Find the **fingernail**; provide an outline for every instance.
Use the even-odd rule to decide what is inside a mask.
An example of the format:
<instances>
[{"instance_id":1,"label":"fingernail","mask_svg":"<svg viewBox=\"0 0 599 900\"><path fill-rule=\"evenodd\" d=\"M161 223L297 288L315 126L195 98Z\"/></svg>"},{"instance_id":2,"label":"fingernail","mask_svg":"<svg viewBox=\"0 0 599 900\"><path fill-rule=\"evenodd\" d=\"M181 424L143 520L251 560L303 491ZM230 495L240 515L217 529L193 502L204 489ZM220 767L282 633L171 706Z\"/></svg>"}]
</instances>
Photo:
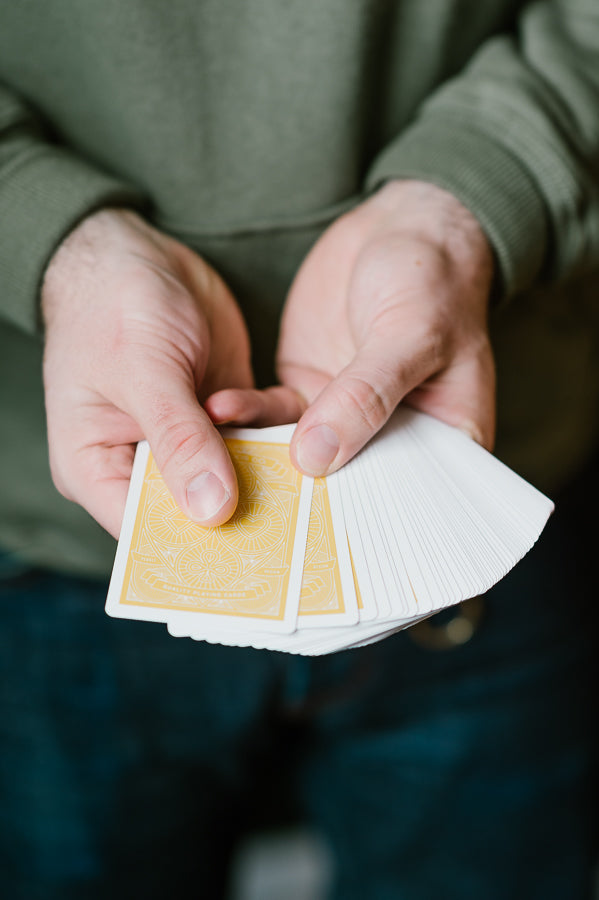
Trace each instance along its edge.
<instances>
[{"instance_id":1,"label":"fingernail","mask_svg":"<svg viewBox=\"0 0 599 900\"><path fill-rule=\"evenodd\" d=\"M480 428L472 420L468 420L460 424L459 429L476 443L483 444L483 437Z\"/></svg>"},{"instance_id":2,"label":"fingernail","mask_svg":"<svg viewBox=\"0 0 599 900\"><path fill-rule=\"evenodd\" d=\"M339 450L339 440L335 432L326 423L310 429L301 439L296 450L297 461L301 469L309 475L317 476L325 473L335 458Z\"/></svg>"},{"instance_id":3,"label":"fingernail","mask_svg":"<svg viewBox=\"0 0 599 900\"><path fill-rule=\"evenodd\" d=\"M229 498L230 494L218 477L211 472L203 472L192 481L187 490L187 501L190 514L192 519L200 523L213 518L220 510Z\"/></svg>"}]
</instances>

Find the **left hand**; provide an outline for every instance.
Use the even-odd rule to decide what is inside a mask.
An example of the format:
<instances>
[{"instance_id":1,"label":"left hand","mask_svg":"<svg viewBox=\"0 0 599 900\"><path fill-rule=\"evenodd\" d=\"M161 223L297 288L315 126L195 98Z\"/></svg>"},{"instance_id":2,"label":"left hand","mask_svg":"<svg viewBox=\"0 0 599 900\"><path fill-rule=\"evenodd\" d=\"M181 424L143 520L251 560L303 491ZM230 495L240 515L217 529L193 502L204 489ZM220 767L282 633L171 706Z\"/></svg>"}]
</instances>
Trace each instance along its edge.
<instances>
[{"instance_id":1,"label":"left hand","mask_svg":"<svg viewBox=\"0 0 599 900\"><path fill-rule=\"evenodd\" d=\"M45 273L41 301L45 325L44 379L51 470L56 488L67 498L80 504L115 537L119 535L137 441L147 438L159 468L176 502L189 517L204 525L222 524L234 513L238 497L237 479L227 448L200 404L200 399L219 388L249 389L252 384L249 341L241 313L225 283L208 263L184 245L157 230L130 210L103 208L81 221L58 247Z\"/></svg>"},{"instance_id":2,"label":"left hand","mask_svg":"<svg viewBox=\"0 0 599 900\"><path fill-rule=\"evenodd\" d=\"M286 302L276 359L281 386L264 391L224 391L209 398L205 408L216 422L263 425L300 419L290 448L296 467L311 475L326 475L343 465L382 427L401 400L466 431L488 449L493 446L495 421L495 372L487 325L488 299L493 271L492 251L476 219L451 194L430 184L400 180L386 185L373 196L334 223L317 242L298 271Z\"/></svg>"}]
</instances>

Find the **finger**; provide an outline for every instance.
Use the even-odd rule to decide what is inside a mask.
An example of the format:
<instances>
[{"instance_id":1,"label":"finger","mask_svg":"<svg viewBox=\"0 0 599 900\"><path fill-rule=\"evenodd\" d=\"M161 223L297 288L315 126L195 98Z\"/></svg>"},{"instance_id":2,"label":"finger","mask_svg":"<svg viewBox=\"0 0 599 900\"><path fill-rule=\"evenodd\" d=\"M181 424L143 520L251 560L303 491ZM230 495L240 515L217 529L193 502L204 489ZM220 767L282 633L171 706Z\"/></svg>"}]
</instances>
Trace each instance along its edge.
<instances>
[{"instance_id":1,"label":"finger","mask_svg":"<svg viewBox=\"0 0 599 900\"><path fill-rule=\"evenodd\" d=\"M118 541L122 525L129 486L129 478L115 478L99 480L96 484L101 494L101 501L98 494L88 496L85 507L92 517L111 535Z\"/></svg>"},{"instance_id":2,"label":"finger","mask_svg":"<svg viewBox=\"0 0 599 900\"><path fill-rule=\"evenodd\" d=\"M495 369L490 345L486 345L475 354L466 356L456 361L437 376L419 386L405 397L405 401L408 405L434 416L462 430L486 449L491 451L494 445L496 420Z\"/></svg>"},{"instance_id":3,"label":"finger","mask_svg":"<svg viewBox=\"0 0 599 900\"><path fill-rule=\"evenodd\" d=\"M228 389L213 393L205 402L204 407L214 424L233 424L239 426L250 425L254 427L264 427L295 422L300 418L306 407L306 403L297 392L287 387L275 386L263 390L247 389Z\"/></svg>"},{"instance_id":4,"label":"finger","mask_svg":"<svg viewBox=\"0 0 599 900\"><path fill-rule=\"evenodd\" d=\"M129 416L96 397L88 395L84 398L77 392L80 402L64 409L64 403L57 403L57 399L68 397L69 389L57 391L48 389L46 394L47 406L48 440L50 469L55 486L64 497L82 506L114 537L118 537L124 510L136 444L144 437L141 429Z\"/></svg>"},{"instance_id":5,"label":"finger","mask_svg":"<svg viewBox=\"0 0 599 900\"><path fill-rule=\"evenodd\" d=\"M135 407L128 412L139 424L149 444L159 469L176 502L191 519L203 525L218 525L228 520L235 510L238 499L238 487L234 469L224 442L198 401L192 383L183 378L168 377L160 378L154 372L154 377L145 385L137 385ZM156 384L160 384L160 393L156 393Z\"/></svg>"},{"instance_id":6,"label":"finger","mask_svg":"<svg viewBox=\"0 0 599 900\"><path fill-rule=\"evenodd\" d=\"M65 498L83 507L105 530L118 539L125 507L136 443L125 444L112 447L101 444L79 447L70 445L68 450L50 441L50 465L55 486Z\"/></svg>"},{"instance_id":7,"label":"finger","mask_svg":"<svg viewBox=\"0 0 599 900\"><path fill-rule=\"evenodd\" d=\"M85 508L96 521L117 540L119 536L123 519L136 445L132 444L111 448L97 446L81 452L77 482L74 486L77 495L73 499Z\"/></svg>"},{"instance_id":8,"label":"finger","mask_svg":"<svg viewBox=\"0 0 599 900\"><path fill-rule=\"evenodd\" d=\"M355 357L322 392L302 417L295 432L290 449L292 461L301 471L314 476L325 475L339 468L359 451L384 424L403 397L440 368L440 361L436 351L426 343L414 342L419 349L415 352L411 346L401 346L394 330L381 334L372 335Z\"/></svg>"}]
</instances>

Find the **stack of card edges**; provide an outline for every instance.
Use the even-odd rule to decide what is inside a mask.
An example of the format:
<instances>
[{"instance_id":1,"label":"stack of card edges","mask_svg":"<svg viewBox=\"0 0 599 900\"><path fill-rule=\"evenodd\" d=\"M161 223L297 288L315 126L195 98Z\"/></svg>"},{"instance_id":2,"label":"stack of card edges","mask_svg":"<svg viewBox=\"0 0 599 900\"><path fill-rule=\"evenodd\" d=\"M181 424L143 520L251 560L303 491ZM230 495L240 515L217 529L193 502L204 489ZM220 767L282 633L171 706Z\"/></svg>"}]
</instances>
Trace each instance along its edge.
<instances>
[{"instance_id":1,"label":"stack of card edges","mask_svg":"<svg viewBox=\"0 0 599 900\"><path fill-rule=\"evenodd\" d=\"M458 430L421 413L399 407L385 427L354 459L330 477L313 479L301 475L290 463L289 444L295 425L264 429L230 429L222 431L239 479L240 501L234 517L222 527L206 528L191 522L177 506L163 481L145 441L138 445L124 519L106 606L111 616L165 623L171 635L237 646L250 646L313 656L357 647L385 637L451 605L487 591L527 553L537 539L554 507L550 500Z\"/></svg>"}]
</instances>

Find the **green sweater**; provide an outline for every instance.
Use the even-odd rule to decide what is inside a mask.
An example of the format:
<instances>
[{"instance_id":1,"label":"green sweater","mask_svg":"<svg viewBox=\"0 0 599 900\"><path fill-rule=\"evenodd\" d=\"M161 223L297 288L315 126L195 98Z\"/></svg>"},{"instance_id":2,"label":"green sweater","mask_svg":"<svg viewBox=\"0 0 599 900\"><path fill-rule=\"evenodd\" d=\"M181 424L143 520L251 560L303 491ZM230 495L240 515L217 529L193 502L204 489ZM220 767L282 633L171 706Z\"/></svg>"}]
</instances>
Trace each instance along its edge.
<instances>
[{"instance_id":1,"label":"green sweater","mask_svg":"<svg viewBox=\"0 0 599 900\"><path fill-rule=\"evenodd\" d=\"M60 241L81 218L103 205L125 205L141 209L154 224L203 253L229 282L246 315L252 337L257 378L269 382L278 317L293 275L312 243L332 220L389 178L420 178L450 189L478 218L492 242L497 261L497 299L492 322L499 374L499 456L543 489L553 492L580 467L596 443L599 382L597 303L593 295L593 269L599 269L599 3L595 0L559 0L526 4L513 0L84 0L23 0L3 4L0 13L0 545L40 564L100 575L109 573L115 544L82 510L62 499L52 486L48 469L40 372L39 286L46 264Z\"/></svg>"}]
</instances>

